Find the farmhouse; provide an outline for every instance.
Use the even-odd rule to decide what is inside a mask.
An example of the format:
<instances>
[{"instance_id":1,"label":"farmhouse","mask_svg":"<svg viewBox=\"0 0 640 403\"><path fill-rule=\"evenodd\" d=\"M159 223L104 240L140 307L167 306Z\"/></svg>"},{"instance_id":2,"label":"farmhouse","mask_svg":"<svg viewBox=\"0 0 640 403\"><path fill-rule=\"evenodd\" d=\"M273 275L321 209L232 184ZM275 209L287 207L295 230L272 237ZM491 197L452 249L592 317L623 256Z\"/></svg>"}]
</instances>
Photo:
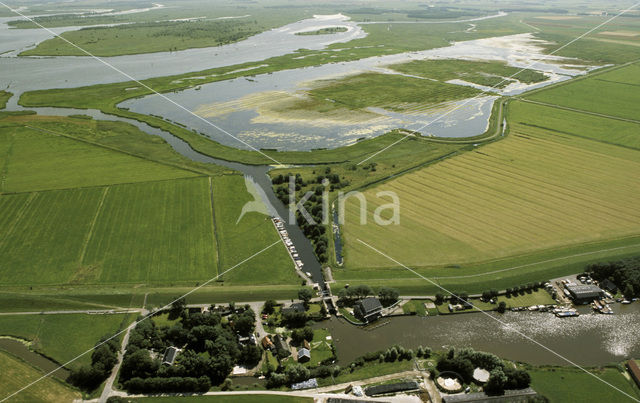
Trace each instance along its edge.
<instances>
[{"instance_id":1,"label":"farmhouse","mask_svg":"<svg viewBox=\"0 0 640 403\"><path fill-rule=\"evenodd\" d=\"M373 297L370 297L359 300L355 305L354 308L354 315L358 318L366 322L369 322L375 320L381 316L382 305L378 299Z\"/></svg>"},{"instance_id":2,"label":"farmhouse","mask_svg":"<svg viewBox=\"0 0 640 403\"><path fill-rule=\"evenodd\" d=\"M388 384L377 385L368 387L364 391L367 396L375 396L379 395L395 393L400 392L415 391L419 390L419 384L415 381L409 381L407 382L403 382Z\"/></svg>"},{"instance_id":3,"label":"farmhouse","mask_svg":"<svg viewBox=\"0 0 640 403\"><path fill-rule=\"evenodd\" d=\"M173 346L169 346L165 351L162 361L163 364L166 365L170 366L174 364L179 349Z\"/></svg>"},{"instance_id":4,"label":"farmhouse","mask_svg":"<svg viewBox=\"0 0 640 403\"><path fill-rule=\"evenodd\" d=\"M598 287L594 285L582 285L580 284L576 285L572 284L566 286L566 288L570 294L575 304L587 304L591 302L596 299L603 297L603 291Z\"/></svg>"},{"instance_id":5,"label":"farmhouse","mask_svg":"<svg viewBox=\"0 0 640 403\"><path fill-rule=\"evenodd\" d=\"M282 309L282 313L284 314L289 313L296 313L294 312L302 313L306 311L303 303L297 302L298 303L293 303L288 307Z\"/></svg>"},{"instance_id":6,"label":"farmhouse","mask_svg":"<svg viewBox=\"0 0 640 403\"><path fill-rule=\"evenodd\" d=\"M629 360L627 364L627 367L632 378L635 382L638 387L640 388L640 368L637 363L637 362L633 360Z\"/></svg>"},{"instance_id":7,"label":"farmhouse","mask_svg":"<svg viewBox=\"0 0 640 403\"><path fill-rule=\"evenodd\" d=\"M311 359L311 357L309 349L305 348L302 348L298 350L298 362L302 363L307 362Z\"/></svg>"}]
</instances>

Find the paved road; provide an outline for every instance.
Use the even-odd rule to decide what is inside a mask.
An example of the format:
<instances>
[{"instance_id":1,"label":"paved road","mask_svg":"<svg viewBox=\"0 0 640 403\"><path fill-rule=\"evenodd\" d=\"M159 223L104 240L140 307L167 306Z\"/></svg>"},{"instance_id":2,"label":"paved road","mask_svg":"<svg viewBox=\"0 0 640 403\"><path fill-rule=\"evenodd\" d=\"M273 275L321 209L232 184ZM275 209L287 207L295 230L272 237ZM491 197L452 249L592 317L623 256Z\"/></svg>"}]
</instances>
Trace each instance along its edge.
<instances>
[{"instance_id":1,"label":"paved road","mask_svg":"<svg viewBox=\"0 0 640 403\"><path fill-rule=\"evenodd\" d=\"M131 328L132 330L135 326L135 323L132 323L127 329L123 336L122 341L121 348L118 354L118 360L111 373L108 379L106 380L105 385L99 400L100 403L105 403L110 396L112 395L113 391L113 385L118 373L121 366L126 349L129 340Z\"/></svg>"}]
</instances>

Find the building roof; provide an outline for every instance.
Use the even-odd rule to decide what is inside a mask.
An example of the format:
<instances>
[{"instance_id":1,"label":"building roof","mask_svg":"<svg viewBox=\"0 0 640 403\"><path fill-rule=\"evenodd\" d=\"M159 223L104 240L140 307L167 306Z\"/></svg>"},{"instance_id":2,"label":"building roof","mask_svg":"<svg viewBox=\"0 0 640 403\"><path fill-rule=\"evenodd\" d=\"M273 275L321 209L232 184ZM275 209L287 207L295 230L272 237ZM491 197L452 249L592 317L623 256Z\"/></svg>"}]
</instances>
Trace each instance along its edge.
<instances>
[{"instance_id":1,"label":"building roof","mask_svg":"<svg viewBox=\"0 0 640 403\"><path fill-rule=\"evenodd\" d=\"M478 381L483 383L487 382L490 376L490 372L485 369L479 368L479 367L474 369L473 374L473 378Z\"/></svg>"},{"instance_id":2,"label":"building roof","mask_svg":"<svg viewBox=\"0 0 640 403\"><path fill-rule=\"evenodd\" d=\"M386 394L399 392L406 391L418 390L420 385L415 381L409 381L405 382L402 382L390 384L385 384L372 386L365 388L365 394L368 396L373 396L382 394Z\"/></svg>"},{"instance_id":3,"label":"building roof","mask_svg":"<svg viewBox=\"0 0 640 403\"><path fill-rule=\"evenodd\" d=\"M378 299L374 297L368 297L358 301L358 302L355 304L359 306L365 315L365 316L371 313L378 311L382 309L382 305Z\"/></svg>"},{"instance_id":4,"label":"building roof","mask_svg":"<svg viewBox=\"0 0 640 403\"><path fill-rule=\"evenodd\" d=\"M306 310L303 303L299 302L295 302L297 303L292 303L289 307L283 308L282 311L283 313L292 312L305 312Z\"/></svg>"},{"instance_id":5,"label":"building roof","mask_svg":"<svg viewBox=\"0 0 640 403\"><path fill-rule=\"evenodd\" d=\"M463 394L446 395L442 396L443 403L467 403L471 402L482 403L511 403L515 401L529 401L525 399L519 399L517 398L532 397L538 394L534 390L530 388L514 390L505 390L503 395L493 396L488 395L483 392Z\"/></svg>"},{"instance_id":6,"label":"building roof","mask_svg":"<svg viewBox=\"0 0 640 403\"><path fill-rule=\"evenodd\" d=\"M171 346L166 349L162 360L164 364L167 364L172 365L174 362L177 355L178 350L175 346Z\"/></svg>"},{"instance_id":7,"label":"building roof","mask_svg":"<svg viewBox=\"0 0 640 403\"><path fill-rule=\"evenodd\" d=\"M617 291L618 287L612 281L608 279L605 279L599 282L600 287L608 291L613 292Z\"/></svg>"},{"instance_id":8,"label":"building roof","mask_svg":"<svg viewBox=\"0 0 640 403\"><path fill-rule=\"evenodd\" d=\"M591 284L578 284L576 285L567 285L566 288L575 298L599 298L602 294L602 290L598 286Z\"/></svg>"},{"instance_id":9,"label":"building roof","mask_svg":"<svg viewBox=\"0 0 640 403\"><path fill-rule=\"evenodd\" d=\"M310 351L306 348L302 348L298 350L298 358L305 357L310 358Z\"/></svg>"},{"instance_id":10,"label":"building roof","mask_svg":"<svg viewBox=\"0 0 640 403\"><path fill-rule=\"evenodd\" d=\"M629 360L627 364L629 371L636 382L639 386L640 388L640 368L637 363L633 360Z\"/></svg>"}]
</instances>

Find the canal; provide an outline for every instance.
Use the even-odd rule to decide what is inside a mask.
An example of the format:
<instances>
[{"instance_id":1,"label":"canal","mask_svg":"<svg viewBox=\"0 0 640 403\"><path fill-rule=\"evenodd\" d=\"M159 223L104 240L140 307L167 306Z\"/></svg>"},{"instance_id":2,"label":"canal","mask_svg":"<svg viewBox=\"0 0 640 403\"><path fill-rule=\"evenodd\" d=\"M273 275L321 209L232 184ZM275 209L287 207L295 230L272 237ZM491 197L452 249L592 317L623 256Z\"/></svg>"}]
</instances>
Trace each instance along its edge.
<instances>
[{"instance_id":1,"label":"canal","mask_svg":"<svg viewBox=\"0 0 640 403\"><path fill-rule=\"evenodd\" d=\"M396 343L408 348L416 348L420 345L434 349L445 349L450 346L471 348L494 353L504 358L536 365L569 365L568 362L521 336L517 332L522 333L577 364L589 366L606 364L640 356L640 302L627 305L613 304L615 315L592 314L590 307L581 307L581 316L573 318L556 318L552 313L532 312L507 312L502 315L492 312L488 314L502 322L495 321L480 312L428 317L406 316L381 319L370 330L352 325L341 319L333 317L328 321L315 324L329 329L333 337L340 365L346 365L358 357L368 352L385 349Z\"/></svg>"}]
</instances>

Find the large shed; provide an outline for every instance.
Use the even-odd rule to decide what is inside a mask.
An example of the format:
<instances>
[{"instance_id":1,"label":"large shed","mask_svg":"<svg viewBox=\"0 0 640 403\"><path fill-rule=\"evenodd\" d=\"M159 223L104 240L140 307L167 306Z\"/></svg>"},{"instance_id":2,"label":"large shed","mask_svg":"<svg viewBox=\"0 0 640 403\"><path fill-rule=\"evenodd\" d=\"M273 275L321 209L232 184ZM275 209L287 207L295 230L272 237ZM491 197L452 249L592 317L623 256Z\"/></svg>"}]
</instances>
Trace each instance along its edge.
<instances>
[{"instance_id":1,"label":"large shed","mask_svg":"<svg viewBox=\"0 0 640 403\"><path fill-rule=\"evenodd\" d=\"M573 301L577 304L587 304L591 302L596 299L602 298L604 296L604 292L596 285L571 284L573 285L567 285L566 288L570 294Z\"/></svg>"},{"instance_id":2,"label":"large shed","mask_svg":"<svg viewBox=\"0 0 640 403\"><path fill-rule=\"evenodd\" d=\"M354 314L357 318L366 322L369 322L374 320L381 316L382 309L382 305L378 299L373 297L370 297L359 300L354 306Z\"/></svg>"}]
</instances>

